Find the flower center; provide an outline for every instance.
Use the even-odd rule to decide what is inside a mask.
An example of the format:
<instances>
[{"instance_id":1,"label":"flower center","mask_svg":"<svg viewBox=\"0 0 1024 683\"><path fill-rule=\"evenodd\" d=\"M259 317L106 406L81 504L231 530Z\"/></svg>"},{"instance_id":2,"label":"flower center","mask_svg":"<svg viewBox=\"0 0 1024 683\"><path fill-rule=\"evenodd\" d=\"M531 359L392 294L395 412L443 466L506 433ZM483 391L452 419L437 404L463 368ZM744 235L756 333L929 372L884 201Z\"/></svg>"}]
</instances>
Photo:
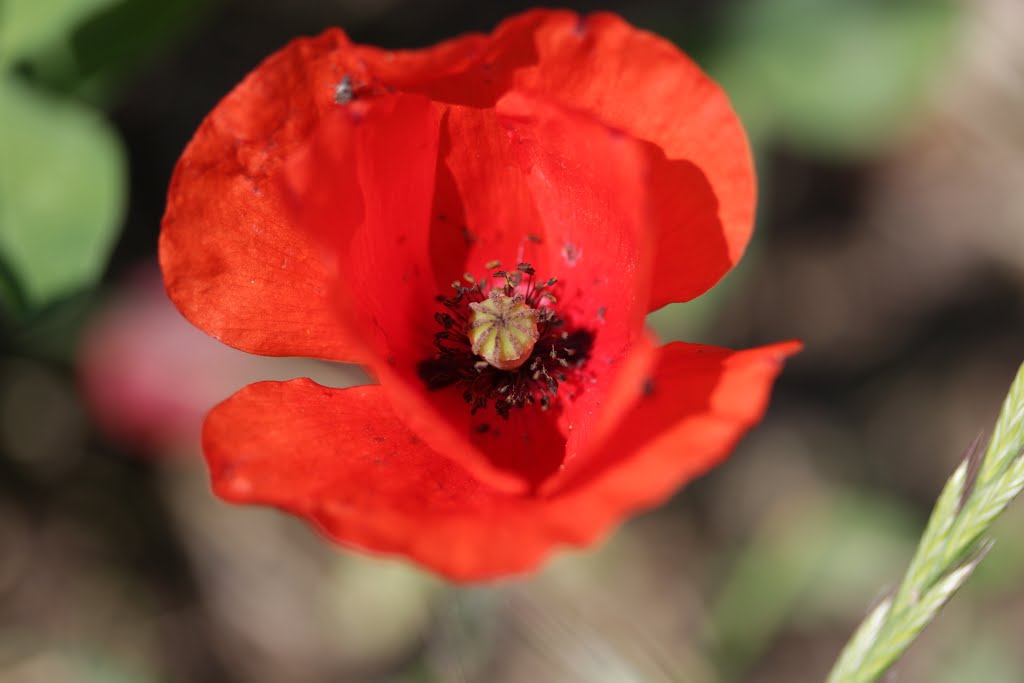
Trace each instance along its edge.
<instances>
[{"instance_id":1,"label":"flower center","mask_svg":"<svg viewBox=\"0 0 1024 683\"><path fill-rule=\"evenodd\" d=\"M454 385L462 387L464 400L470 405L474 414L492 402L499 416L508 419L511 409L537 404L544 410L550 409L560 385L587 362L594 334L588 329L571 330L555 311L556 299L552 292L557 282L554 278L538 283L532 265L521 262L513 272L495 270L490 277L478 282L468 273L463 278L468 285L453 282L454 297L436 297L449 311L435 313L435 320L442 329L434 335L435 355L418 363L418 374L430 391ZM488 263L488 269L501 268L499 263ZM489 287L491 279L499 281Z\"/></svg>"}]
</instances>

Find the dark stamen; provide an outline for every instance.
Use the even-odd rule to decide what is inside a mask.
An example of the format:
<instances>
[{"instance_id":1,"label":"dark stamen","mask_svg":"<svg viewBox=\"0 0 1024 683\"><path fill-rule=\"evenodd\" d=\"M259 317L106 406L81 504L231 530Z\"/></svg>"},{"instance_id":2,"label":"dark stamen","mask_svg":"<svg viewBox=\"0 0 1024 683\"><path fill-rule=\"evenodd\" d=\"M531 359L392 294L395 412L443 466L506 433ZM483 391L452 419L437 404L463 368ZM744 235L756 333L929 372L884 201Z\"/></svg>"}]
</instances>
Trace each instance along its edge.
<instances>
[{"instance_id":1,"label":"dark stamen","mask_svg":"<svg viewBox=\"0 0 1024 683\"><path fill-rule=\"evenodd\" d=\"M469 286L453 281L454 296L436 298L449 312L435 312L434 320L442 329L434 335L435 356L420 362L416 370L429 391L458 385L462 390L462 396L474 414L492 404L500 417L508 419L512 409L537 404L543 410L549 410L557 398L558 384L569 379L565 371L582 367L588 359L595 335L588 329L565 330L565 323L551 306L555 298L547 289L556 285L555 277L539 284L535 280L535 270L529 263L520 263L514 272L495 270L490 277L477 280L467 274L465 280ZM538 339L528 360L515 370L503 370L493 366L473 353L467 334L468 303L483 301L488 295L491 280L499 280L491 288L497 288L506 296L520 295L527 305L537 311ZM496 261L486 264L492 270L501 266ZM525 279L525 291L519 290Z\"/></svg>"}]
</instances>

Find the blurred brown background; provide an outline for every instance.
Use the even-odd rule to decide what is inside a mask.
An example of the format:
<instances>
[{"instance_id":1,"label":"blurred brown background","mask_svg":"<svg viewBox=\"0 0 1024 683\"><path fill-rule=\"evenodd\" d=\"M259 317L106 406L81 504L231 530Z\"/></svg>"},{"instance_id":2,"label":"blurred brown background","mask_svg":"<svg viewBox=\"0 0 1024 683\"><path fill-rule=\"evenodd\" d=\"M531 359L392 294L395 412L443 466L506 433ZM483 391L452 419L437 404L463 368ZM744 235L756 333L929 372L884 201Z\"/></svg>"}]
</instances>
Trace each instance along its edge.
<instances>
[{"instance_id":1,"label":"blurred brown background","mask_svg":"<svg viewBox=\"0 0 1024 683\"><path fill-rule=\"evenodd\" d=\"M335 385L361 381L357 371L307 361L253 358L222 348L182 322L164 298L153 261L164 195L175 159L202 117L251 67L294 36L341 24L359 42L395 47L420 47L468 30L487 30L524 4L387 0L286 1L0 0L0 289L4 313L0 361L0 680L4 683L133 683L724 682L820 682L857 621L902 573L937 492L972 438L990 425L1024 352L1024 6L1016 0L748 0L578 4L576 10L610 9L677 42L727 88L750 131L760 169L761 207L757 236L741 266L708 296L651 316L661 336L738 347L800 337L808 348L786 368L767 417L725 465L680 493L669 505L629 522L599 549L562 555L535 578L476 588L453 588L398 561L358 557L324 544L301 524L271 511L233 507L212 499L195 439L204 410L250 380L310 375ZM896 669L901 682L1024 681L1024 506L1017 502L996 526L997 545L970 582Z\"/></svg>"}]
</instances>

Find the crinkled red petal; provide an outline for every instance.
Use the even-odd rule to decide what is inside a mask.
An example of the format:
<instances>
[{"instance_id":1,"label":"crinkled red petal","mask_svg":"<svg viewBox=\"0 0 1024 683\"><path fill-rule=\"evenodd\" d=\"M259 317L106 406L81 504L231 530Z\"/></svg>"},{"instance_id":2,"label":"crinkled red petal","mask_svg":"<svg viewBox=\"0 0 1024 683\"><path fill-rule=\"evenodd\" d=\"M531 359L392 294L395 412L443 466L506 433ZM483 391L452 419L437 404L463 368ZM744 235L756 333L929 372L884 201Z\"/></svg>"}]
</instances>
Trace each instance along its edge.
<instances>
[{"instance_id":1,"label":"crinkled red petal","mask_svg":"<svg viewBox=\"0 0 1024 683\"><path fill-rule=\"evenodd\" d=\"M518 30L532 32L537 52L537 66L515 72L516 86L540 90L569 105L589 112L605 122L653 143L665 157L652 168L649 187L657 210L653 216L658 228L655 269L648 310L653 310L669 302L689 300L709 289L739 260L752 232L755 201L755 183L752 160L743 128L723 91L671 42L632 26L614 14L598 13L584 17L568 13L537 10L511 20L494 32L493 42L519 44Z\"/></svg>"},{"instance_id":2,"label":"crinkled red petal","mask_svg":"<svg viewBox=\"0 0 1024 683\"><path fill-rule=\"evenodd\" d=\"M368 352L364 361L371 366L415 357L431 341L435 290L432 275L424 257L428 249L428 224L433 195L433 175L437 159L439 124L437 113L428 99L412 95L388 95L338 108L325 116L306 148L291 157L283 175L291 210L290 218L298 230L314 236L326 268L330 310L346 324Z\"/></svg>"},{"instance_id":3,"label":"crinkled red petal","mask_svg":"<svg viewBox=\"0 0 1024 683\"><path fill-rule=\"evenodd\" d=\"M439 293L452 294L451 283L468 273L481 278L494 270L486 265L496 261L512 271L519 262L530 262L542 277L550 270L546 252L539 244L543 226L522 170L515 161L508 132L501 124L494 110L460 106L447 106L443 115L434 204L430 234L430 255Z\"/></svg>"},{"instance_id":4,"label":"crinkled red petal","mask_svg":"<svg viewBox=\"0 0 1024 683\"><path fill-rule=\"evenodd\" d=\"M671 42L634 27L611 13L598 13L583 17L568 11L540 9L511 18L495 29L476 61L467 59L462 70L429 80L400 79L399 87L423 93L439 101L475 107L492 107L505 93L517 89L539 92L564 105L590 113L603 122L649 142L652 167L649 188L658 211L651 215L657 227L655 274L648 311L671 302L691 300L711 287L738 261L750 237L753 225L756 189L751 154L742 126L723 91Z\"/></svg>"},{"instance_id":5,"label":"crinkled red petal","mask_svg":"<svg viewBox=\"0 0 1024 683\"><path fill-rule=\"evenodd\" d=\"M485 486L448 458L435 453L396 416L379 385L330 390L306 380L252 384L213 410L204 425L203 444L217 494L230 501L274 505L306 519L342 545L408 558L457 581L490 579L531 570L558 546L593 543L631 512L660 503L681 485L720 461L745 431L761 417L783 358L797 349L794 343L738 352L675 343L663 348L651 391L646 382L637 388L637 403L629 419L586 468L576 468L559 489L544 497L513 495Z\"/></svg>"},{"instance_id":6,"label":"crinkled red petal","mask_svg":"<svg viewBox=\"0 0 1024 683\"><path fill-rule=\"evenodd\" d=\"M646 183L649 165L645 146L627 135L611 129L584 112L569 112L542 97L511 93L498 102L497 109L513 141L514 156L522 170L541 219L543 244L551 274L558 277L556 311L574 327L585 329L595 336L590 356L581 373L559 388L559 426L566 439L564 459L573 459L580 445L588 440L608 391L628 356L643 337L646 295L651 283L653 233L649 221L650 201Z\"/></svg>"},{"instance_id":7,"label":"crinkled red petal","mask_svg":"<svg viewBox=\"0 0 1024 683\"><path fill-rule=\"evenodd\" d=\"M392 555L403 555L456 580L478 580L526 570L536 565L557 539L544 533L536 501L499 492L480 483L450 459L432 451L394 412L381 386L364 386L340 390L321 387L308 380L252 384L211 411L204 426L203 443L216 494L231 501L272 505L305 518L335 540L347 546Z\"/></svg>"},{"instance_id":8,"label":"crinkled red petal","mask_svg":"<svg viewBox=\"0 0 1024 683\"><path fill-rule=\"evenodd\" d=\"M189 319L227 343L258 353L355 359L343 332L323 309L323 272L307 241L283 219L279 198L266 183L282 159L302 145L323 114L333 108L334 87L347 74L360 96L375 97L391 88L425 93L444 102L489 107L512 88L536 89L571 107L582 109L652 144L650 187L657 210L652 216L658 226L655 272L673 276L655 278L647 309L694 297L718 280L740 256L749 237L753 213L754 187L749 151L739 123L720 89L671 44L606 13L582 17L570 12L535 10L506 21L490 36L468 35L426 50L390 51L351 45L339 30L291 43L260 66L212 112L184 154L173 181L161 241L161 258L171 296ZM433 240L435 262L454 252L468 263L466 244L474 235L460 225ZM487 124L455 115L448 130L457 135ZM458 215L447 217L441 190L436 215L458 223Z\"/></svg>"},{"instance_id":9,"label":"crinkled red petal","mask_svg":"<svg viewBox=\"0 0 1024 683\"><path fill-rule=\"evenodd\" d=\"M785 359L801 350L800 342L788 342L742 351L733 351L717 347L674 342L657 349L656 358L647 373L625 373L608 402L616 408L620 418L609 421L610 426L546 489L552 496L571 495L581 490L591 497L644 506L658 503L687 481L704 473L726 457L742 434L760 419L768 403L772 384Z\"/></svg>"},{"instance_id":10,"label":"crinkled red petal","mask_svg":"<svg viewBox=\"0 0 1024 683\"><path fill-rule=\"evenodd\" d=\"M304 147L324 116L339 109L334 100L337 84L348 74L358 92L378 94L381 88L368 74L400 67L408 76L428 80L460 68L480 50L482 36L469 36L429 49L396 54L352 45L342 31L333 28L316 38L294 40L255 69L208 115L184 151L172 178L160 240L160 259L168 292L179 309L193 324L231 346L258 354L307 356L361 362L360 340L353 337L329 303L330 275L316 243L290 220L276 177L284 161Z\"/></svg>"},{"instance_id":11,"label":"crinkled red petal","mask_svg":"<svg viewBox=\"0 0 1024 683\"><path fill-rule=\"evenodd\" d=\"M421 380L401 363L379 370L380 381L390 390L397 414L408 418L419 434L418 419L437 414L473 444L474 450L498 468L516 474L534 487L558 470L566 456L566 444L578 427L584 433L623 357L643 333L644 303L650 276L649 228L645 183L648 159L642 144L583 113L569 111L538 97L513 92L500 101L495 114L454 106L447 111L448 120L477 126L478 138L465 138L445 160L459 194L445 215L464 215L472 232L481 221L492 221L479 229L480 240L468 246L468 261L450 251L452 278L469 262L481 268L488 259L500 259L510 269L523 260L533 265L541 282L551 275L558 278L556 310L574 328L584 328L594 334L594 344L583 372L560 387L556 409L546 413L534 405L515 410L511 420L500 418L492 407L472 416L458 386L426 394ZM436 440L425 437L438 452L469 452L449 442L443 449ZM434 350L428 347L417 361L430 358ZM440 259L434 268L446 267Z\"/></svg>"},{"instance_id":12,"label":"crinkled red petal","mask_svg":"<svg viewBox=\"0 0 1024 683\"><path fill-rule=\"evenodd\" d=\"M642 332L650 270L648 207L644 183L648 159L643 145L581 113L571 112L536 97L512 93L499 103L497 114L453 106L444 113L447 126L460 126L462 144L441 150L456 195L435 194L430 208L434 151L429 103L413 95L390 96L353 104L324 119L312 144L289 167L297 223L315 232L336 261L336 309L371 350L367 362L390 394L395 410L434 450L448 454L479 479L502 489L535 486L559 469L566 455L566 441L583 439L620 362ZM459 257L454 263L436 262L435 267L448 267L448 277L431 279L422 257L438 232L421 229L443 200L447 217L460 216L483 236L465 252L481 270L490 259L503 260L509 268L526 259L536 266L540 278L558 275L558 314L596 335L583 377L560 388L561 407L549 414L528 406L506 420L488 412L472 416L457 387L429 393L416 368L433 353L435 281L449 282L470 266Z\"/></svg>"},{"instance_id":13,"label":"crinkled red petal","mask_svg":"<svg viewBox=\"0 0 1024 683\"><path fill-rule=\"evenodd\" d=\"M417 364L434 353L433 336L438 329L434 316L438 290L427 260L430 218L434 197L433 175L438 157L439 118L435 107L423 96L398 94L357 101L324 117L318 131L304 151L289 162L285 174L294 223L315 236L328 266L331 309L360 341L364 354L363 362L387 389L400 416L433 450L448 454L482 481L499 488L519 490L525 486L521 476L500 469L472 445L467 425L449 423L443 405L431 400L417 372ZM453 412L468 420L469 409L461 400Z\"/></svg>"}]
</instances>

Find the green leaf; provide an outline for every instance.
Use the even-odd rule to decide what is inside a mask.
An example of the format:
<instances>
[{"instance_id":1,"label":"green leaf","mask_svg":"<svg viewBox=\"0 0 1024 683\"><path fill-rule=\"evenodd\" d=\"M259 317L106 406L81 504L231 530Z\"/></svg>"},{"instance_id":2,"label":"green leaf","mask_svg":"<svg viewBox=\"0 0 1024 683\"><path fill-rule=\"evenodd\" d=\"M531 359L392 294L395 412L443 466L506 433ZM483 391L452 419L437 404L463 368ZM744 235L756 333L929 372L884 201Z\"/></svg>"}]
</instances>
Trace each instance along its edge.
<instances>
[{"instance_id":1,"label":"green leaf","mask_svg":"<svg viewBox=\"0 0 1024 683\"><path fill-rule=\"evenodd\" d=\"M950 0L749 0L738 4L726 20L721 51L708 66L722 83L754 136L777 136L803 151L830 156L849 156L874 152L908 124L921 103L931 81L948 62L954 35L956 4Z\"/></svg>"},{"instance_id":2,"label":"green leaf","mask_svg":"<svg viewBox=\"0 0 1024 683\"><path fill-rule=\"evenodd\" d=\"M26 56L57 41L64 40L73 28L86 18L103 9L119 2L119 0L0 0L0 67Z\"/></svg>"},{"instance_id":3,"label":"green leaf","mask_svg":"<svg viewBox=\"0 0 1024 683\"><path fill-rule=\"evenodd\" d=\"M29 308L36 308L99 279L121 223L126 196L127 173L125 155L118 137L99 113L70 101L41 93L9 76L0 79L0 258L14 276Z\"/></svg>"}]
</instances>

